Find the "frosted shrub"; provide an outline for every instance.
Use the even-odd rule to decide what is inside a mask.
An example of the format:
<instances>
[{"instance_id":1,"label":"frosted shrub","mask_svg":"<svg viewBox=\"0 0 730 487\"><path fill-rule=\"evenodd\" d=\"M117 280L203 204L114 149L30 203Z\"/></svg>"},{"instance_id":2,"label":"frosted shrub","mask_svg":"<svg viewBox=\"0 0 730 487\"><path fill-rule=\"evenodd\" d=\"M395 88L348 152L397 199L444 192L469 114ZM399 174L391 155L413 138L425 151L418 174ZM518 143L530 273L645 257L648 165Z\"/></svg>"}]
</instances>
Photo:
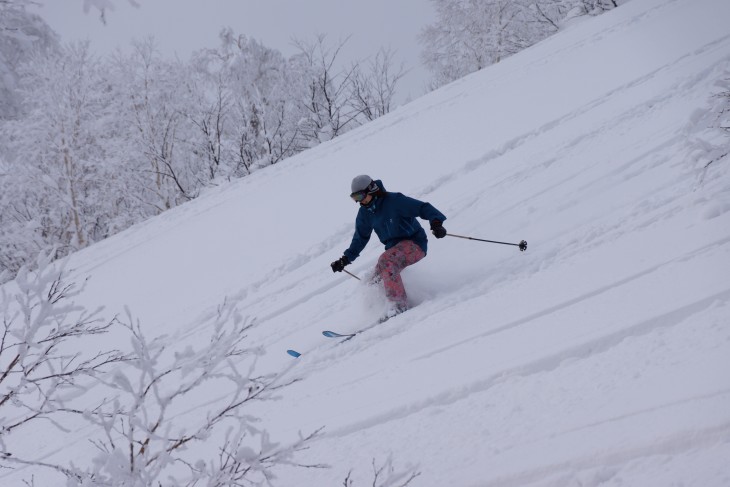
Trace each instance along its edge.
<instances>
[{"instance_id":1,"label":"frosted shrub","mask_svg":"<svg viewBox=\"0 0 730 487\"><path fill-rule=\"evenodd\" d=\"M28 423L44 420L57 424L56 418L64 414L74 414L66 406L63 397L72 397L83 393L89 377L97 377L110 365L125 359L118 351L84 353L80 350L93 349L84 345L90 337L108 332L113 323L102 321L99 317L100 310L89 312L72 302L82 289L63 281L63 271L52 267L48 256L42 256L38 259L36 272L29 271L27 267L20 270L14 283L3 288L0 294L0 313L2 320L0 349L0 464L18 461L13 456L11 441L15 432Z\"/></svg>"},{"instance_id":2,"label":"frosted shrub","mask_svg":"<svg viewBox=\"0 0 730 487\"><path fill-rule=\"evenodd\" d=\"M37 261L37 272L22 268L15 281L3 286L0 303L3 324L0 345L0 469L21 466L52 469L66 477L68 486L231 485L269 483L274 477L272 467L285 464L316 468L322 465L297 465L292 458L317 432L288 445L277 445L244 410L253 401L270 399L286 384L273 375L256 375L256 359L262 351L242 346L253 321L246 319L228 302L221 306L212 320L201 325L213 331L207 343L174 351L164 338L148 341L128 311L126 320L102 321L100 309L90 312L73 302L83 288L64 282L62 269L55 269L47 256ZM69 415L95 425L89 437L98 450L89 465L63 465L21 458L14 442L24 426L41 421L54 425L61 436L70 433L62 418ZM113 326L119 332L126 331L131 339L131 353L116 351L85 352L99 348L93 336L109 332ZM100 404L84 397L90 387L107 389ZM70 401L86 407L70 407Z\"/></svg>"},{"instance_id":3,"label":"frosted shrub","mask_svg":"<svg viewBox=\"0 0 730 487\"><path fill-rule=\"evenodd\" d=\"M84 415L104 436L94 442L99 450L90 468L76 470L69 476L69 485L137 486L160 485L196 485L219 486L269 482L275 477L271 469L276 465L293 464L293 456L316 432L290 445L283 446L272 442L267 433L255 426L255 420L245 413L245 406L252 401L271 399L275 392L286 385L274 375L255 375L256 358L262 350L242 347L246 331L253 325L231 305L223 304L212 323L205 323L204 328L214 330L209 341L198 348L189 347L172 352L166 339L147 340L129 313L123 325L131 336L134 357L126 368L101 378L102 383L115 392L115 397Z\"/></svg>"},{"instance_id":4,"label":"frosted shrub","mask_svg":"<svg viewBox=\"0 0 730 487\"><path fill-rule=\"evenodd\" d=\"M709 98L707 106L695 111L685 129L686 136L690 141L690 146L693 152L691 158L703 166L700 175L700 182L704 181L707 172L713 165L726 158L730 153L730 74L727 68L716 84L717 90Z\"/></svg>"},{"instance_id":5,"label":"frosted shrub","mask_svg":"<svg viewBox=\"0 0 730 487\"><path fill-rule=\"evenodd\" d=\"M405 487L411 484L421 474L413 467L408 467L404 470L395 470L392 456L389 456L382 465L378 465L377 461L373 458L372 465L372 480L370 485L374 487ZM355 482L353 478L353 471L350 471L343 482L343 487L355 487Z\"/></svg>"}]
</instances>

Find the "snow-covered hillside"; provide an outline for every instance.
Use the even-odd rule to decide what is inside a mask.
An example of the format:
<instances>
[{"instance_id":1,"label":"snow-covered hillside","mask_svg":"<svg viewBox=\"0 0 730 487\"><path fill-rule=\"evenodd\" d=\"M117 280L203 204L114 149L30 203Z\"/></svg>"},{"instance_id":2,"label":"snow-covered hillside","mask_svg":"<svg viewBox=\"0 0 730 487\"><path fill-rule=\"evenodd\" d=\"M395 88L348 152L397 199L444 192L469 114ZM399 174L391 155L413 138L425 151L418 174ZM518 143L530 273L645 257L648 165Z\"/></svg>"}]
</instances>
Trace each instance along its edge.
<instances>
[{"instance_id":1,"label":"snow-covered hillside","mask_svg":"<svg viewBox=\"0 0 730 487\"><path fill-rule=\"evenodd\" d=\"M289 442L324 426L324 433L295 458L302 463L327 463L328 469L279 468L275 486L341 486L351 469L355 486L372 484L372 467L392 455L396 470L414 466L421 474L411 486L730 486L730 185L728 157L711 164L704 146L729 142L698 119L718 90L716 82L730 77L730 3L725 0L634 0L607 14L578 23L538 45L420 99L360 129L207 195L74 255L67 264L76 280L91 277L78 302L93 307L103 304L109 317L129 307L148 337L163 336L171 348L182 349L208 340L210 318L225 299L257 323L246 343L266 349L257 367L296 382L280 391L280 400L251 407L274 441ZM455 234L530 244L528 250L451 238L430 239L428 257L403 273L413 309L341 345L320 335L321 330L352 331L374 321L383 309L378 291L328 268L349 244L357 208L348 198L351 177L363 173L382 179L387 188L430 202L449 217L444 226ZM46 424L47 431L32 430L18 448L43 462L89 455L88 429L62 435ZM364 278L383 249L374 237L361 257L347 269ZM190 398L185 415L203 415L212 402L225 400L226 389ZM0 472L0 485L19 485L32 469ZM298 360L285 354L289 347L304 353Z\"/></svg>"}]
</instances>

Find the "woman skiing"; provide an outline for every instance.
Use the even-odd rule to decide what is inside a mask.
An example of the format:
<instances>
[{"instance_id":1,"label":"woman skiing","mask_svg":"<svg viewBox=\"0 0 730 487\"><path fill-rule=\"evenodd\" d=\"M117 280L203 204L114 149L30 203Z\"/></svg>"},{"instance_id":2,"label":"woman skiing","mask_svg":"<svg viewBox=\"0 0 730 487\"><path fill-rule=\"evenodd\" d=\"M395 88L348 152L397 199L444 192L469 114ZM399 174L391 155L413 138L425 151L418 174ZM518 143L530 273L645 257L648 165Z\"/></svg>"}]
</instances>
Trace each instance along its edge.
<instances>
[{"instance_id":1,"label":"woman skiing","mask_svg":"<svg viewBox=\"0 0 730 487\"><path fill-rule=\"evenodd\" d=\"M332 272L341 272L358 257L370 239L373 229L385 247L385 251L379 258L373 278L374 281L382 280L386 296L391 304L386 319L407 310L407 297L400 274L403 269L421 260L427 253L427 234L415 217L419 217L430 222L431 231L436 238L443 238L448 234L442 224L446 217L429 203L417 200L396 192L387 192L379 179L375 181L367 175L361 175L354 178L351 185L351 198L360 205L356 219L354 236L348 249L344 251L343 256L331 264Z\"/></svg>"}]
</instances>

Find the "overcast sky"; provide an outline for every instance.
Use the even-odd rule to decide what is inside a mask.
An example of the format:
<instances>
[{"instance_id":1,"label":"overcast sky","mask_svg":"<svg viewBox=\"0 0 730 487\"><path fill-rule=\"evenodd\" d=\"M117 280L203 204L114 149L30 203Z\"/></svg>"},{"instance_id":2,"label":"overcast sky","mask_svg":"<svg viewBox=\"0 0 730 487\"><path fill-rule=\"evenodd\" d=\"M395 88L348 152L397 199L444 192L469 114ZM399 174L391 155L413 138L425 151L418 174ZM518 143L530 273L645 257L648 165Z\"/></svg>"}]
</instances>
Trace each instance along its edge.
<instances>
[{"instance_id":1,"label":"overcast sky","mask_svg":"<svg viewBox=\"0 0 730 487\"><path fill-rule=\"evenodd\" d=\"M138 0L139 8L132 7L127 0L113 0L115 10L107 12L105 26L99 19L99 10L92 9L84 13L84 0L41 0L45 5L35 9L61 37L65 41L89 39L94 50L101 55L106 54L118 47L128 50L131 40L154 36L161 52L168 56L178 55L184 60L196 49L218 46L218 34L222 27L229 26L238 34L244 34L288 55L294 54L295 50L291 43L292 38L311 38L319 33L327 34L328 40L333 43L351 36L342 54L342 60L349 62L375 54L380 47L392 47L411 72L401 81L399 99L421 96L430 76L419 63L420 48L417 39L419 31L436 18L430 0Z\"/></svg>"}]
</instances>

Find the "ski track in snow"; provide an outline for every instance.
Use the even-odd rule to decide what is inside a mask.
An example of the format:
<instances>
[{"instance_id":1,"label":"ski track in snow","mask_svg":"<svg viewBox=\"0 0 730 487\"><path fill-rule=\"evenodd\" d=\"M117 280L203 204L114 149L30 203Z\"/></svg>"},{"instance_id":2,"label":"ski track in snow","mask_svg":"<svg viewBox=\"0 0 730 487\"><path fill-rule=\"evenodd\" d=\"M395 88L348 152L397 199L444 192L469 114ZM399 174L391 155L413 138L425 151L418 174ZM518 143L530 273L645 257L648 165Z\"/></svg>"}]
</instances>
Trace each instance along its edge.
<instances>
[{"instance_id":1,"label":"ski track in snow","mask_svg":"<svg viewBox=\"0 0 730 487\"><path fill-rule=\"evenodd\" d=\"M388 412L378 417L330 432L323 441L327 443L340 438L357 437L359 432L369 429L394 431L393 423L401 426L408 418L427 415L427 411L451 410L447 406L469 399L476 395L482 396L494 388L514 388L515 382L540 377L548 377L551 370L580 369L585 361L598 362L606 355L626 345L631 340L651 340L650 335L665 329L672 329L689 320L702 311L720 305L726 309L730 292L726 292L669 312L666 317L658 317L617 333L566 351L561 355L548 357L511 370L501 370L489 379L418 404ZM570 461L558 461L553 463L532 458L531 463L548 463L537 468L528 468L515 475L501 475L476 485L526 485L536 482L540 485L570 485L564 476L575 476L576 472L594 468L625 467L627 463L634 463L645 457L674 456L687 452L727 444L730 423L726 421L703 427L674 431L659 437L651 436L628 448L624 446L591 450L584 455L572 456ZM560 441L579 442L572 437L584 435L593 430L610 429L625 431L625 424L642 424L663 414L683 414L701 409L705 406L716 408L730 398L730 388L695 395L675 393L680 398L673 400L653 400L650 407L632 408L630 403L625 405L628 411L552 432L547 436L531 435L528 443L520 442L520 450L530 444L554 443ZM559 480L547 481L551 475L558 475ZM508 446L500 443L499 448L509 450ZM490 401L501 394L494 392ZM599 485L588 482L580 485ZM484 404L484 399L475 402Z\"/></svg>"},{"instance_id":2,"label":"ski track in snow","mask_svg":"<svg viewBox=\"0 0 730 487\"><path fill-rule=\"evenodd\" d=\"M440 353L459 347L476 339L486 338L492 335L503 332L533 321L537 318L545 317L563 309L570 307L627 284L638 279L651 274L657 270L669 264L688 260L704 250L713 249L719 246L730 244L730 237L713 243L680 257L656 265L637 273L569 300L506 324L499 327L450 345L417 357L416 360L428 359ZM712 303L717 299L727 300L729 289L700 301L700 310ZM660 321L668 317L663 315L658 317Z\"/></svg>"},{"instance_id":3,"label":"ski track in snow","mask_svg":"<svg viewBox=\"0 0 730 487\"><path fill-rule=\"evenodd\" d=\"M604 485L625 466L642 458L664 456L672 457L688 452L725 443L730 435L730 422L718 426L697 430L693 429L676 433L658 440L654 438L641 444L631 446L624 449L596 454L595 452L577 456L568 461L526 470L517 475L495 478L483 483L473 484L485 487L493 486L508 487L518 487L534 485L562 487L568 485ZM577 484L575 478L575 472L600 468L604 475Z\"/></svg>"},{"instance_id":4,"label":"ski track in snow","mask_svg":"<svg viewBox=\"0 0 730 487\"><path fill-rule=\"evenodd\" d=\"M496 370L489 376L473 383L453 390L447 390L426 400L388 411L378 416L336 431L330 432L329 436L344 436L372 426L398 420L427 408L452 404L473 394L485 391L497 384L511 380L516 377L522 377L551 371L567 362L581 359L602 353L622 343L625 339L645 335L661 328L674 326L720 302L726 306L730 301L730 287L727 290L653 318L579 344L579 345L513 368ZM536 317L529 317L523 320L489 332L475 338L479 339L531 321ZM445 349L437 350L428 354L417 357L413 360L433 359L435 355L456 347L462 344L455 344ZM543 316L563 307L561 307L537 315ZM473 338L465 341L473 345ZM581 300L565 305L570 306Z\"/></svg>"}]
</instances>

